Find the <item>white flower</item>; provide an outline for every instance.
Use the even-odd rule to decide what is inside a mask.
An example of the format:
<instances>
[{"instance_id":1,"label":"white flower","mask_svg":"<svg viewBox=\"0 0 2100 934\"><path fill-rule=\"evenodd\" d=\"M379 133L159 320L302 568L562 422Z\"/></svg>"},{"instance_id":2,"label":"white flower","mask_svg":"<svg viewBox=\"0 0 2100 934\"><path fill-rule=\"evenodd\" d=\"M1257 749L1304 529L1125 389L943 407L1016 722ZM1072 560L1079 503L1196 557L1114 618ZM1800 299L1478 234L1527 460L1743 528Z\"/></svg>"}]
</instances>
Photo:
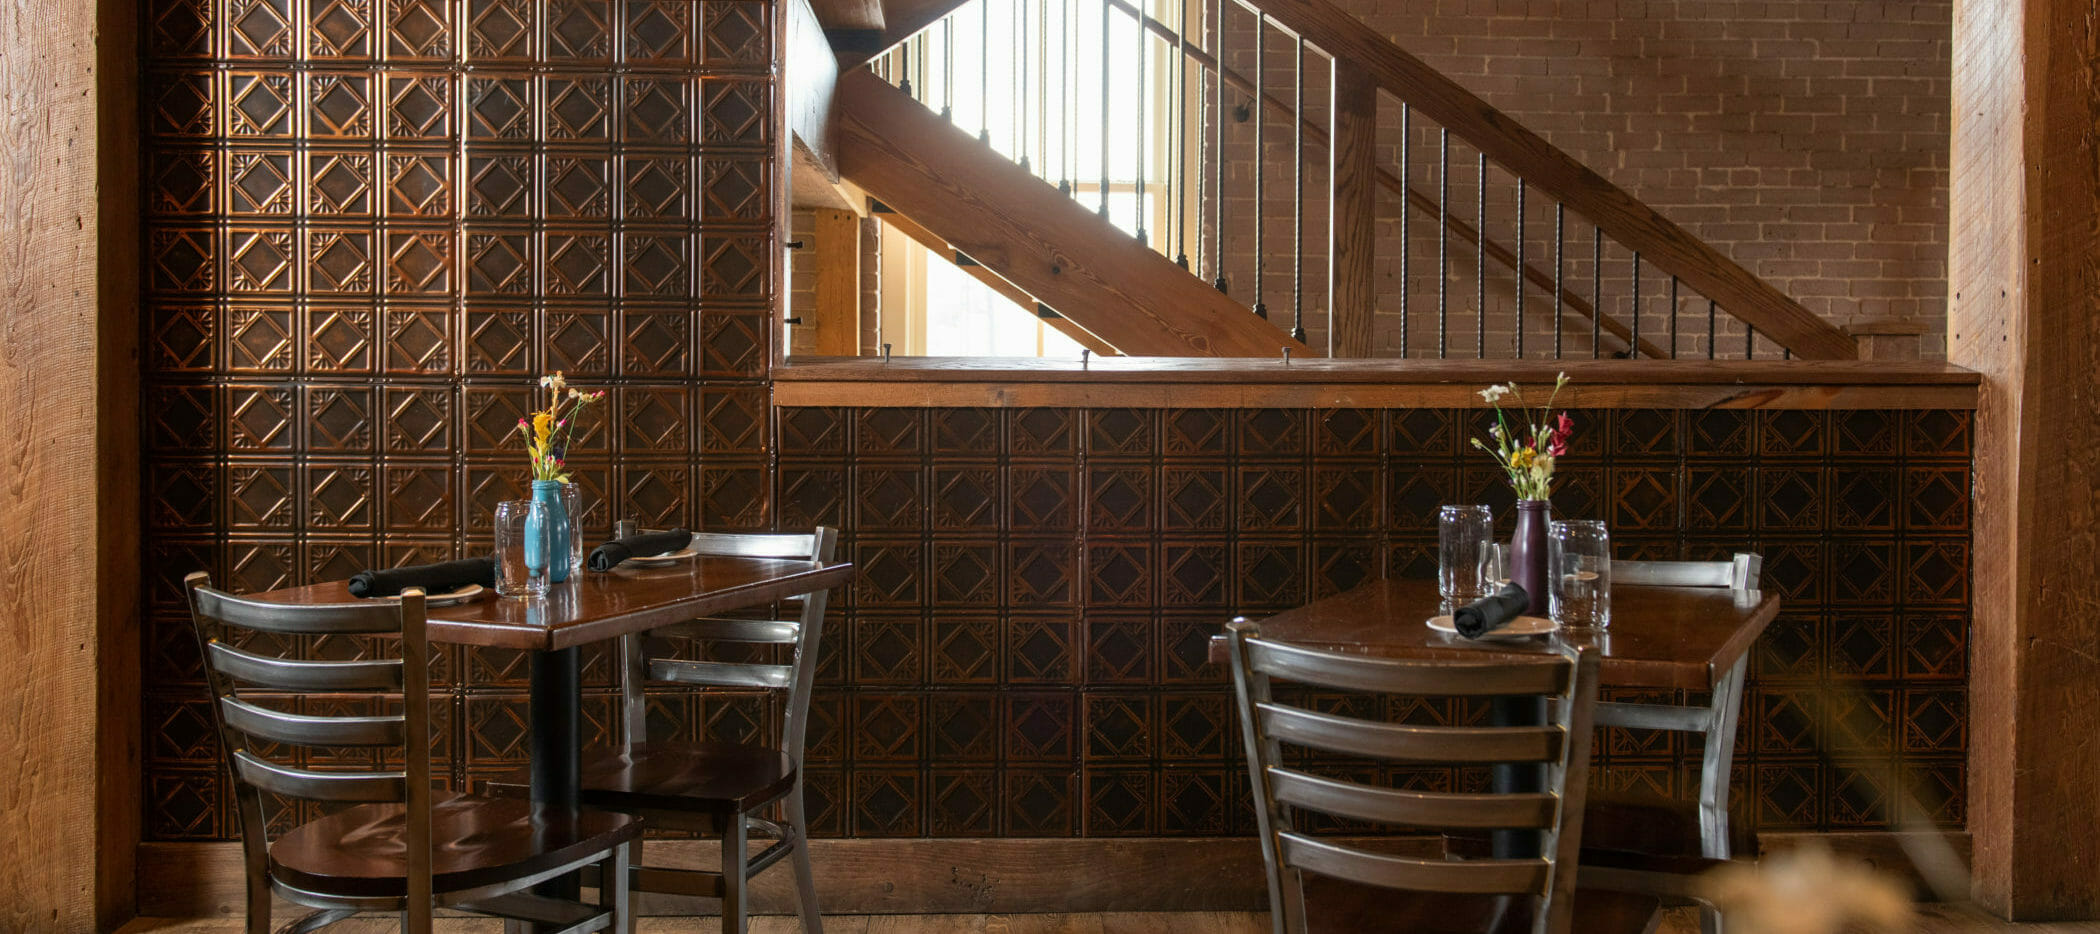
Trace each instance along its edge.
<instances>
[{"instance_id":1,"label":"white flower","mask_svg":"<svg viewBox=\"0 0 2100 934\"><path fill-rule=\"evenodd\" d=\"M550 389L559 394L567 386L566 381L562 373L557 371L554 375L541 377L540 382L541 387Z\"/></svg>"},{"instance_id":2,"label":"white flower","mask_svg":"<svg viewBox=\"0 0 2100 934\"><path fill-rule=\"evenodd\" d=\"M1510 387L1506 385L1495 385L1479 391L1479 395L1489 404L1496 404L1502 398L1510 392Z\"/></svg>"}]
</instances>

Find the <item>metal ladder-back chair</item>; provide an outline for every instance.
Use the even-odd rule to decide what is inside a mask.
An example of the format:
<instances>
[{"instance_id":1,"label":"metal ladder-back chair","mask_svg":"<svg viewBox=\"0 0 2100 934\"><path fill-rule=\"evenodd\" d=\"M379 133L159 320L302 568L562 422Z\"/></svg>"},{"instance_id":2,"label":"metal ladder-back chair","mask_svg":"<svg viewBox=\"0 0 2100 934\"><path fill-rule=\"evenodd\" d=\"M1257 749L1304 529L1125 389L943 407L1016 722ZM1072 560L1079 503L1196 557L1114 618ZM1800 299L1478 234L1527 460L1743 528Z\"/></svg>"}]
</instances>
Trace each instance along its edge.
<instances>
[{"instance_id":1,"label":"metal ladder-back chair","mask_svg":"<svg viewBox=\"0 0 2100 934\"><path fill-rule=\"evenodd\" d=\"M635 845L633 890L721 899L724 931L745 931L748 879L777 862L792 857L797 887L797 909L805 931L820 934L822 924L808 857L802 769L809 703L828 592L819 590L781 603L800 610L796 619L702 618L619 640L625 747L606 759L584 763L582 799L591 805L643 815L652 826L720 834L723 864L720 873L644 866L639 842ZM783 725L777 746L706 740L696 743L649 743L645 683L652 681L785 693ZM820 527L810 534L695 533L690 547L701 554L830 562L835 550L836 530ZM648 657L648 638L677 637L701 642L792 646L792 660L786 664L737 663ZM755 856L748 855L748 839L753 830L776 841ZM776 822L754 814L779 801L784 820ZM633 523L622 521L619 535L635 534Z\"/></svg>"},{"instance_id":2,"label":"metal ladder-back chair","mask_svg":"<svg viewBox=\"0 0 2100 934\"><path fill-rule=\"evenodd\" d=\"M1674 804L1640 800L1600 799L1592 801L1584 844L1592 851L1592 863L1614 863L1587 868L1583 877L1592 884L1661 895L1676 901L1698 901L1686 878L1734 855L1756 855L1753 837L1732 838L1728 807L1732 758L1749 657L1747 652L1716 679L1708 704L1702 707L1600 701L1595 714L1598 726L1696 733L1704 738L1695 821L1682 814ZM1740 552L1723 561L1612 561L1613 584L1728 589L1744 595L1759 591L1762 557ZM1703 913L1702 928L1710 934L1721 929L1721 917L1709 908ZM1623 860L1620 854L1638 854L1665 858L1664 862L1646 864Z\"/></svg>"},{"instance_id":3,"label":"metal ladder-back chair","mask_svg":"<svg viewBox=\"0 0 2100 934\"><path fill-rule=\"evenodd\" d=\"M1578 900L1575 885L1599 662L1595 651L1573 648L1534 658L1507 655L1461 660L1403 660L1328 652L1261 640L1258 624L1236 620L1229 628L1232 673L1262 842L1275 932L1294 934L1332 923L1335 930L1594 932L1644 932L1656 917L1656 900L1609 893ZM1549 722L1525 727L1416 726L1337 715L1277 701L1270 691L1272 677L1320 690L1434 697L1544 697L1554 700ZM1284 746L1388 763L1464 766L1538 762L1546 767L1546 783L1539 792L1481 793L1406 790L1367 784L1287 762ZM1311 834L1299 822L1306 813L1427 831L1533 830L1541 837L1540 857L1472 860L1397 855ZM1343 895L1306 887L1322 878L1411 893L1351 907Z\"/></svg>"},{"instance_id":4,"label":"metal ladder-back chair","mask_svg":"<svg viewBox=\"0 0 2100 934\"><path fill-rule=\"evenodd\" d=\"M563 816L535 815L530 803L432 790L424 593L412 588L399 599L328 605L289 605L250 600L215 590L201 571L185 578L221 743L233 782L241 829L247 888L247 931L270 934L272 895L318 910L282 928L297 934L367 911L400 912L404 931L428 934L437 906L538 923L563 932L626 931L630 926L625 888L627 845L641 838L639 822L628 815L588 811ZM400 657L339 662L262 652L259 643L298 644L321 636L396 636ZM593 865L611 881L593 905L528 893L534 884ZM295 826L271 840L264 795L345 807ZM372 767L358 771L312 768L313 760L361 748L377 752Z\"/></svg>"}]
</instances>

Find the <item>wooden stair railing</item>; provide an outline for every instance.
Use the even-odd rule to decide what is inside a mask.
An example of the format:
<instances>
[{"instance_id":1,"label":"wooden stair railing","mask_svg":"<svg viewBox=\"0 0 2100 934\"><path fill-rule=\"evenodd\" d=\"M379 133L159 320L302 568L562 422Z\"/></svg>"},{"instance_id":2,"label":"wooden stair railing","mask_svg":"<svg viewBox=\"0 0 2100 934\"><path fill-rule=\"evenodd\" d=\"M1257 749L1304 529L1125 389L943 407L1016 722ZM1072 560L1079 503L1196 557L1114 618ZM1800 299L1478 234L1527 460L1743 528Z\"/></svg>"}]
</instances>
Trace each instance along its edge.
<instances>
[{"instance_id":1,"label":"wooden stair railing","mask_svg":"<svg viewBox=\"0 0 2100 934\"><path fill-rule=\"evenodd\" d=\"M1277 24L1303 37L1342 66L1363 69L1378 86L1464 140L1506 170L1578 212L1619 243L1679 279L1798 356L1811 359L1857 359L1856 341L1732 260L1425 63L1328 0L1261 0L1260 11Z\"/></svg>"},{"instance_id":2,"label":"wooden stair railing","mask_svg":"<svg viewBox=\"0 0 2100 934\"><path fill-rule=\"evenodd\" d=\"M1121 352L1129 355L1274 357L1283 349L1304 356L1306 347L1155 252L1142 248L1102 217L1082 207L863 68L841 77L835 98L839 125L833 130L841 175Z\"/></svg>"}]
</instances>

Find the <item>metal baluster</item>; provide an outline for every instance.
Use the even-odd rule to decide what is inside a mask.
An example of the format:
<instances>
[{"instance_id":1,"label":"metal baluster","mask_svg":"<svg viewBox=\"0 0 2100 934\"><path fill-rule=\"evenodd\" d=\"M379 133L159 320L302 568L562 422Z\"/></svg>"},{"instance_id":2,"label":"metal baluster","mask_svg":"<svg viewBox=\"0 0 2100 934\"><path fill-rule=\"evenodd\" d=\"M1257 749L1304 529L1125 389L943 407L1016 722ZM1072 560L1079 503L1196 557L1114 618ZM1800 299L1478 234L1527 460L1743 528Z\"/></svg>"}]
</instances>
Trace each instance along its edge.
<instances>
[{"instance_id":1,"label":"metal baluster","mask_svg":"<svg viewBox=\"0 0 2100 934\"><path fill-rule=\"evenodd\" d=\"M1565 205L1556 200L1554 228L1554 267L1553 286L1554 312L1553 317L1554 359L1562 359L1564 355L1564 291L1563 280L1565 243L1564 238Z\"/></svg>"},{"instance_id":2,"label":"metal baluster","mask_svg":"<svg viewBox=\"0 0 2100 934\"><path fill-rule=\"evenodd\" d=\"M1717 348L1717 326L1716 303L1712 300L1708 300L1708 326L1707 357L1710 361L1716 358Z\"/></svg>"},{"instance_id":3,"label":"metal baluster","mask_svg":"<svg viewBox=\"0 0 2100 934\"><path fill-rule=\"evenodd\" d=\"M1745 342L1745 360L1749 360L1754 359L1754 350L1756 334L1754 327L1745 322L1746 329Z\"/></svg>"},{"instance_id":4,"label":"metal baluster","mask_svg":"<svg viewBox=\"0 0 2100 934\"><path fill-rule=\"evenodd\" d=\"M1135 238L1141 247L1148 246L1148 236L1146 228L1145 191L1147 169L1145 156L1146 144L1148 136L1144 103L1145 99L1146 59L1150 44L1141 0L1133 17L1138 44L1136 90L1134 110L1137 133L1134 139L1135 174L1134 191Z\"/></svg>"},{"instance_id":5,"label":"metal baluster","mask_svg":"<svg viewBox=\"0 0 2100 934\"><path fill-rule=\"evenodd\" d=\"M1035 78L1037 109L1037 163L1042 169L1043 177L1047 179L1049 170L1048 134L1047 115L1049 111L1048 78L1047 68L1048 58L1048 10L1049 0L1037 0L1036 6L1037 18L1036 30L1037 40Z\"/></svg>"},{"instance_id":6,"label":"metal baluster","mask_svg":"<svg viewBox=\"0 0 2100 934\"><path fill-rule=\"evenodd\" d=\"M1449 219L1448 201L1449 193L1449 129L1440 127L1438 182L1439 186L1438 203L1439 218L1438 237L1437 340L1437 359L1448 358L1448 241Z\"/></svg>"},{"instance_id":7,"label":"metal baluster","mask_svg":"<svg viewBox=\"0 0 2100 934\"><path fill-rule=\"evenodd\" d=\"M1023 171L1030 171L1027 110L1030 97L1027 93L1028 58L1027 0L1015 0L1015 16L1009 32L1015 39L1016 52L1012 66L1015 73L1013 83L1015 105L1012 115L1015 131L1015 154Z\"/></svg>"},{"instance_id":8,"label":"metal baluster","mask_svg":"<svg viewBox=\"0 0 2100 934\"><path fill-rule=\"evenodd\" d=\"M942 19L942 38L941 43L943 63L942 72L942 102L941 115L943 119L952 122L954 118L953 95L954 80L953 73L956 54L953 38L954 28L954 13Z\"/></svg>"},{"instance_id":9,"label":"metal baluster","mask_svg":"<svg viewBox=\"0 0 2100 934\"><path fill-rule=\"evenodd\" d=\"M911 78L911 42L901 43L897 50L901 58L901 82L899 86L905 95L916 98L913 84Z\"/></svg>"},{"instance_id":10,"label":"metal baluster","mask_svg":"<svg viewBox=\"0 0 2100 934\"><path fill-rule=\"evenodd\" d=\"M1601 229L1593 225L1592 290L1591 302L1592 340L1592 359L1601 358L1601 322L1604 306L1601 300Z\"/></svg>"},{"instance_id":11,"label":"metal baluster","mask_svg":"<svg viewBox=\"0 0 2100 934\"><path fill-rule=\"evenodd\" d=\"M1517 226L1516 230L1515 329L1514 356L1521 360L1524 356L1525 322L1524 301L1526 288L1525 275L1525 240L1525 206L1526 184L1522 178L1517 178L1516 209Z\"/></svg>"},{"instance_id":12,"label":"metal baluster","mask_svg":"<svg viewBox=\"0 0 2100 934\"><path fill-rule=\"evenodd\" d=\"M1073 131L1074 111L1077 98L1076 81L1076 69L1072 67L1072 45L1077 33L1077 14L1071 0L1060 0L1061 27L1059 31L1060 60L1061 64L1059 97L1060 133L1060 192L1076 198L1075 189L1077 150L1076 135Z\"/></svg>"},{"instance_id":13,"label":"metal baluster","mask_svg":"<svg viewBox=\"0 0 2100 934\"><path fill-rule=\"evenodd\" d=\"M1257 26L1255 34L1255 70L1251 109L1254 126L1254 152L1252 169L1254 173L1254 301L1252 309L1257 316L1265 320L1269 317L1264 301L1264 280L1267 258L1265 247L1265 140L1266 14L1257 10Z\"/></svg>"},{"instance_id":14,"label":"metal baluster","mask_svg":"<svg viewBox=\"0 0 2100 934\"><path fill-rule=\"evenodd\" d=\"M980 42L977 52L980 62L980 94L979 98L980 142L989 145L991 141L989 131L989 0L983 0L978 4L980 25Z\"/></svg>"},{"instance_id":15,"label":"metal baluster","mask_svg":"<svg viewBox=\"0 0 2100 934\"><path fill-rule=\"evenodd\" d=\"M1175 114L1170 145L1170 199L1174 204L1169 218L1168 235L1176 241L1176 263L1185 269L1191 268L1186 246L1187 228L1185 206L1188 190L1186 175L1187 150L1186 141L1186 101L1189 60L1186 47L1189 1L1180 0L1179 27L1175 39L1172 97Z\"/></svg>"},{"instance_id":16,"label":"metal baluster","mask_svg":"<svg viewBox=\"0 0 2100 934\"><path fill-rule=\"evenodd\" d=\"M1109 0L1102 1L1100 25L1100 48L1101 68L1100 83L1101 99L1099 216L1105 220L1109 218L1110 164L1110 136L1109 132L1110 112L1110 19L1112 4Z\"/></svg>"},{"instance_id":17,"label":"metal baluster","mask_svg":"<svg viewBox=\"0 0 2100 934\"><path fill-rule=\"evenodd\" d=\"M1670 278L1669 302L1670 306L1669 328L1670 342L1670 359L1677 359L1679 352L1678 346L1679 340L1679 313L1681 309L1679 302L1679 280L1674 274Z\"/></svg>"},{"instance_id":18,"label":"metal baluster","mask_svg":"<svg viewBox=\"0 0 2100 934\"><path fill-rule=\"evenodd\" d=\"M1304 185L1304 162L1305 40L1301 34L1295 42L1294 77L1295 98L1293 112L1293 190L1292 194L1293 238L1292 248L1293 262L1293 338L1302 342L1307 335L1303 325L1304 307L1304 212L1303 207Z\"/></svg>"},{"instance_id":19,"label":"metal baluster","mask_svg":"<svg viewBox=\"0 0 2100 934\"><path fill-rule=\"evenodd\" d=\"M1401 197L1400 220L1400 341L1401 357L1405 360L1410 354L1409 295L1411 291L1411 273L1410 206L1409 202L1411 166L1411 105L1401 101L1399 172Z\"/></svg>"},{"instance_id":20,"label":"metal baluster","mask_svg":"<svg viewBox=\"0 0 2100 934\"><path fill-rule=\"evenodd\" d=\"M1640 293L1641 278L1640 273L1640 253L1635 249L1632 253L1630 315L1631 321L1627 355L1630 360L1640 356L1640 320L1641 316Z\"/></svg>"},{"instance_id":21,"label":"metal baluster","mask_svg":"<svg viewBox=\"0 0 2100 934\"><path fill-rule=\"evenodd\" d=\"M1488 324L1485 303L1485 275L1486 261L1485 236L1487 229L1485 185L1486 181L1487 161L1484 152L1477 155L1476 181L1477 199L1475 228L1476 232L1476 358L1485 359L1485 337Z\"/></svg>"},{"instance_id":22,"label":"metal baluster","mask_svg":"<svg viewBox=\"0 0 2100 934\"><path fill-rule=\"evenodd\" d=\"M1221 293L1228 293L1228 283L1224 265L1225 199L1223 194L1225 178L1224 153L1224 128L1226 112L1225 57L1225 20L1226 0L1214 0L1216 46L1213 50L1216 112L1214 120L1213 161L1215 176L1214 190L1210 193L1214 202L1213 255L1214 286Z\"/></svg>"}]
</instances>

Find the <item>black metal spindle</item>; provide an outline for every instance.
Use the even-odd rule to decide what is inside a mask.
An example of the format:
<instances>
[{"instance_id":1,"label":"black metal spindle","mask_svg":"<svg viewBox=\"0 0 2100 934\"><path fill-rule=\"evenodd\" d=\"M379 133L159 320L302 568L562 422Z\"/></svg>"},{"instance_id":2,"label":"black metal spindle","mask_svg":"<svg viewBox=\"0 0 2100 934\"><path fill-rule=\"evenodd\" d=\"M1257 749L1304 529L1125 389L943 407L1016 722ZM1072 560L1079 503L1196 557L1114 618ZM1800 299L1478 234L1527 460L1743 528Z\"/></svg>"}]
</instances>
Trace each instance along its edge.
<instances>
[{"instance_id":1,"label":"black metal spindle","mask_svg":"<svg viewBox=\"0 0 2100 934\"><path fill-rule=\"evenodd\" d=\"M1448 291L1449 269L1448 260L1449 200L1449 129L1439 127L1438 204L1439 222L1438 226L1437 359L1448 358Z\"/></svg>"},{"instance_id":2,"label":"black metal spindle","mask_svg":"<svg viewBox=\"0 0 2100 934\"><path fill-rule=\"evenodd\" d=\"M911 72L911 42L901 43L898 50L901 60L899 72L901 76L901 83L899 87L905 95L916 98Z\"/></svg>"},{"instance_id":3,"label":"black metal spindle","mask_svg":"<svg viewBox=\"0 0 2100 934\"><path fill-rule=\"evenodd\" d=\"M1526 182L1519 177L1516 181L1516 269L1514 309L1515 317L1515 333L1514 354L1517 359L1524 358L1525 320L1524 302L1526 289L1525 274L1526 237L1525 232L1525 208Z\"/></svg>"},{"instance_id":4,"label":"black metal spindle","mask_svg":"<svg viewBox=\"0 0 2100 934\"><path fill-rule=\"evenodd\" d=\"M1030 99L1027 89L1029 39L1028 30L1028 0L1015 0L1015 14L1010 32L1016 40L1012 66L1014 74L1013 89L1015 104L1011 117L1015 128L1015 155L1020 166L1025 172L1030 170L1028 123L1028 107Z\"/></svg>"},{"instance_id":5,"label":"black metal spindle","mask_svg":"<svg viewBox=\"0 0 2100 934\"><path fill-rule=\"evenodd\" d=\"M1226 115L1225 52L1225 20L1226 0L1215 0L1215 24L1213 28L1216 44L1213 50L1215 86L1214 94L1216 111L1213 123L1214 136L1213 145L1214 190L1210 193L1214 204L1213 251L1214 286L1220 293L1227 293L1229 284L1225 272L1224 260L1225 202L1224 128Z\"/></svg>"},{"instance_id":6,"label":"black metal spindle","mask_svg":"<svg viewBox=\"0 0 2100 934\"><path fill-rule=\"evenodd\" d=\"M1059 151L1061 193L1076 198L1074 182L1077 176L1074 169L1077 159L1077 144L1073 126L1077 96L1077 70L1072 67L1073 44L1077 34L1077 12L1071 0L1060 0L1059 52L1060 56L1059 107L1060 130Z\"/></svg>"},{"instance_id":7,"label":"black metal spindle","mask_svg":"<svg viewBox=\"0 0 2100 934\"><path fill-rule=\"evenodd\" d=\"M990 5L989 0L982 0L979 4L980 42L977 50L980 66L980 95L978 101L980 124L980 142L990 145L989 122L989 21Z\"/></svg>"},{"instance_id":8,"label":"black metal spindle","mask_svg":"<svg viewBox=\"0 0 2100 934\"><path fill-rule=\"evenodd\" d=\"M942 18L942 100L941 115L943 119L952 122L954 117L953 96L954 79L953 74L956 55L953 38L954 28L954 14Z\"/></svg>"},{"instance_id":9,"label":"black metal spindle","mask_svg":"<svg viewBox=\"0 0 2100 934\"><path fill-rule=\"evenodd\" d=\"M1034 72L1037 123L1036 142L1037 165L1042 169L1042 177L1047 179L1049 171L1049 156L1048 115L1049 109L1048 80L1048 9L1050 0L1036 0L1036 64Z\"/></svg>"},{"instance_id":10,"label":"black metal spindle","mask_svg":"<svg viewBox=\"0 0 2100 934\"><path fill-rule=\"evenodd\" d=\"M1100 172L1099 215L1105 220L1109 218L1110 170L1110 19L1112 7L1112 0L1102 0L1100 25L1100 100L1101 114L1099 168Z\"/></svg>"},{"instance_id":11,"label":"black metal spindle","mask_svg":"<svg viewBox=\"0 0 2100 934\"><path fill-rule=\"evenodd\" d=\"M1296 38L1294 63L1293 154L1293 185L1292 200L1293 234L1292 252L1293 260L1293 339L1305 341L1304 314L1304 159L1305 41L1302 35Z\"/></svg>"},{"instance_id":12,"label":"black metal spindle","mask_svg":"<svg viewBox=\"0 0 2100 934\"><path fill-rule=\"evenodd\" d=\"M1711 360L1715 359L1717 354L1717 314L1715 301L1709 299L1707 321L1708 327L1707 358Z\"/></svg>"},{"instance_id":13,"label":"black metal spindle","mask_svg":"<svg viewBox=\"0 0 2100 934\"><path fill-rule=\"evenodd\" d=\"M1476 183L1477 195L1475 224L1476 238L1476 358L1485 359L1485 338L1488 327L1487 310L1485 306L1485 282L1486 260L1485 238L1488 227L1486 214L1487 202L1485 188L1487 169L1487 161L1484 153L1478 153L1476 163Z\"/></svg>"},{"instance_id":14,"label":"black metal spindle","mask_svg":"<svg viewBox=\"0 0 2100 934\"><path fill-rule=\"evenodd\" d=\"M1562 359L1564 354L1564 289L1563 280L1565 244L1564 237L1565 205L1556 201L1554 228L1554 265L1553 288L1554 310L1553 317L1554 359Z\"/></svg>"},{"instance_id":15,"label":"black metal spindle","mask_svg":"<svg viewBox=\"0 0 2100 934\"><path fill-rule=\"evenodd\" d=\"M1629 308L1630 318L1630 334L1627 355L1630 360L1640 356L1640 324L1641 315L1640 292L1641 281L1640 270L1640 255L1638 251L1632 250L1630 302Z\"/></svg>"},{"instance_id":16,"label":"black metal spindle","mask_svg":"<svg viewBox=\"0 0 2100 934\"><path fill-rule=\"evenodd\" d=\"M1749 360L1754 359L1754 354L1756 334L1754 327L1745 322L1746 331L1745 338L1745 360Z\"/></svg>"},{"instance_id":17,"label":"black metal spindle","mask_svg":"<svg viewBox=\"0 0 2100 934\"><path fill-rule=\"evenodd\" d=\"M1411 255L1410 224L1411 206L1408 200L1410 192L1411 128L1411 106L1402 100L1400 126L1399 174L1401 198L1400 221L1400 340L1401 358L1406 359L1410 353L1409 295L1411 291Z\"/></svg>"},{"instance_id":18,"label":"black metal spindle","mask_svg":"<svg viewBox=\"0 0 2100 934\"><path fill-rule=\"evenodd\" d=\"M1669 322L1670 354L1670 359L1676 359L1679 354L1679 313L1681 309L1679 301L1679 279L1673 274L1670 278L1669 302L1670 310Z\"/></svg>"},{"instance_id":19,"label":"black metal spindle","mask_svg":"<svg viewBox=\"0 0 2100 934\"><path fill-rule=\"evenodd\" d=\"M1266 14L1257 10L1257 27L1255 33L1255 73L1251 109L1254 122L1254 154L1252 166L1254 174L1254 301L1252 309L1257 316L1267 320L1268 314L1264 301L1264 281L1267 258L1265 247L1265 129Z\"/></svg>"},{"instance_id":20,"label":"black metal spindle","mask_svg":"<svg viewBox=\"0 0 2100 934\"><path fill-rule=\"evenodd\" d=\"M1186 99L1189 61L1186 45L1190 2L1180 2L1179 27L1175 36L1172 99L1175 110L1169 150L1170 165L1169 186L1172 212L1169 216L1167 234L1176 244L1176 263L1186 270L1190 267L1186 244L1187 225L1184 211L1188 188L1186 173L1187 164L1186 127L1187 112Z\"/></svg>"},{"instance_id":21,"label":"black metal spindle","mask_svg":"<svg viewBox=\"0 0 2100 934\"><path fill-rule=\"evenodd\" d=\"M1601 323L1603 315L1604 304L1601 299L1601 229L1593 225L1593 237L1591 315L1592 359L1601 358Z\"/></svg>"},{"instance_id":22,"label":"black metal spindle","mask_svg":"<svg viewBox=\"0 0 2100 934\"><path fill-rule=\"evenodd\" d=\"M1141 247L1149 245L1146 223L1145 191L1147 178L1146 143L1150 135L1145 119L1145 86L1150 38L1145 25L1142 5L1135 9L1133 17L1138 46L1136 87L1134 97L1135 124L1137 131L1133 144L1135 165L1133 210L1135 219L1135 238Z\"/></svg>"}]
</instances>

